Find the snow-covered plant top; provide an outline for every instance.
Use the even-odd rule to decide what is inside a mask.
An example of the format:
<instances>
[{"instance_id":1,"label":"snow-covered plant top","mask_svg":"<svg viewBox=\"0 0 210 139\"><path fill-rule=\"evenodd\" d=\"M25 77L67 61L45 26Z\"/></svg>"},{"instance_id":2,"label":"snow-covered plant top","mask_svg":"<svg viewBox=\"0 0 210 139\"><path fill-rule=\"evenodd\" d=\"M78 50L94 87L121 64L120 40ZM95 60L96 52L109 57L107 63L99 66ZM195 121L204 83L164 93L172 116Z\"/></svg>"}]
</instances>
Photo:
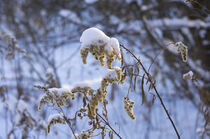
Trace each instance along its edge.
<instances>
[{"instance_id":1,"label":"snow-covered plant top","mask_svg":"<svg viewBox=\"0 0 210 139\"><path fill-rule=\"evenodd\" d=\"M183 75L183 79L186 79L193 80L193 73L194 72L190 71L184 74Z\"/></svg>"},{"instance_id":2,"label":"snow-covered plant top","mask_svg":"<svg viewBox=\"0 0 210 139\"><path fill-rule=\"evenodd\" d=\"M104 66L104 59L106 55L107 61L107 65L110 70L112 68L111 63L115 60L114 56L116 56L118 60L121 60L121 55L120 46L118 41L116 38L112 38L108 37L105 33L100 30L96 28L92 27L85 30L82 34L81 39L80 37L81 47L80 52L83 63L86 64L86 59L87 57L89 52L94 56L96 60L99 60L101 65Z\"/></svg>"},{"instance_id":3,"label":"snow-covered plant top","mask_svg":"<svg viewBox=\"0 0 210 139\"><path fill-rule=\"evenodd\" d=\"M42 109L42 105L47 102L55 103L53 102L55 102L58 108L59 107L63 106L65 105L63 104L68 105L66 101L66 100L70 98L73 99L74 99L74 95L71 91L71 90L63 88L50 88L50 89L39 87L41 86L35 86L40 89L44 89L46 92L45 94L40 96L39 101L38 109L40 110Z\"/></svg>"}]
</instances>

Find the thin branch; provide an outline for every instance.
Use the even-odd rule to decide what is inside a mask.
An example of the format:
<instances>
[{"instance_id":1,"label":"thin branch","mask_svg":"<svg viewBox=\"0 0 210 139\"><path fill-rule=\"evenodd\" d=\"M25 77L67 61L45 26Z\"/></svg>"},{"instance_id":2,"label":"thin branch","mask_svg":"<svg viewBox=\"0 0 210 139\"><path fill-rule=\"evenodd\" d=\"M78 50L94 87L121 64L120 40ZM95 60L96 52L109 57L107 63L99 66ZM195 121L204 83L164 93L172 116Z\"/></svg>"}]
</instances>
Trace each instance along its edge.
<instances>
[{"instance_id":1,"label":"thin branch","mask_svg":"<svg viewBox=\"0 0 210 139\"><path fill-rule=\"evenodd\" d=\"M157 58L161 53L163 50L163 48L154 58L152 61L152 62L149 67L148 69L148 73L149 72L152 66L155 62Z\"/></svg>"},{"instance_id":2,"label":"thin branch","mask_svg":"<svg viewBox=\"0 0 210 139\"><path fill-rule=\"evenodd\" d=\"M62 108L60 108L61 111L63 115L63 117L67 124L71 130L75 138L76 139L78 138L76 136L73 129L69 120L65 115Z\"/></svg>"},{"instance_id":3,"label":"thin branch","mask_svg":"<svg viewBox=\"0 0 210 139\"><path fill-rule=\"evenodd\" d=\"M101 115L97 113L97 117L98 116L104 121L106 125L108 125L111 130L121 139L123 138L110 126L110 125Z\"/></svg>"},{"instance_id":4,"label":"thin branch","mask_svg":"<svg viewBox=\"0 0 210 139\"><path fill-rule=\"evenodd\" d=\"M140 60L140 59L137 58L129 49L124 46L125 45L120 44L120 46L132 55L138 62L146 74L148 78L148 79L151 83L153 87L154 85L154 88L152 88L156 91L155 92L159 99L163 108L164 108L164 110L166 113L175 131L177 135L178 139L180 139L180 135L171 117L169 114L169 113L164 103L163 102L162 98L161 97L156 88L156 87L151 78L151 76L146 70L144 66Z\"/></svg>"}]
</instances>

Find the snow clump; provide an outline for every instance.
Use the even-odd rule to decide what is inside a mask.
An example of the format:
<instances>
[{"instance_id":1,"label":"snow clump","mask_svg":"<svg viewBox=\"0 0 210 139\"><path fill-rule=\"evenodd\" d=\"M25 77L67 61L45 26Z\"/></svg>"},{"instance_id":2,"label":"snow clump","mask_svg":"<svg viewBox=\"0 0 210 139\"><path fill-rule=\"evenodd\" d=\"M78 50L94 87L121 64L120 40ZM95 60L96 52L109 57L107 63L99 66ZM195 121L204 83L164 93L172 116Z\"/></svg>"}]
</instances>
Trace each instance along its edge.
<instances>
[{"instance_id":1,"label":"snow clump","mask_svg":"<svg viewBox=\"0 0 210 139\"><path fill-rule=\"evenodd\" d=\"M183 79L187 79L192 80L193 78L193 73L194 72L190 71L187 73L183 74Z\"/></svg>"},{"instance_id":2,"label":"snow clump","mask_svg":"<svg viewBox=\"0 0 210 139\"><path fill-rule=\"evenodd\" d=\"M107 61L107 65L110 70L112 68L111 64L115 59L115 55L119 61L121 58L120 46L119 41L115 38L111 38L106 35L105 33L100 30L96 28L92 27L85 30L82 34L81 39L80 37L81 47L80 52L83 63L86 64L86 59L88 55L89 51L95 58L95 59L100 61L101 66L104 66L104 59L106 55Z\"/></svg>"}]
</instances>

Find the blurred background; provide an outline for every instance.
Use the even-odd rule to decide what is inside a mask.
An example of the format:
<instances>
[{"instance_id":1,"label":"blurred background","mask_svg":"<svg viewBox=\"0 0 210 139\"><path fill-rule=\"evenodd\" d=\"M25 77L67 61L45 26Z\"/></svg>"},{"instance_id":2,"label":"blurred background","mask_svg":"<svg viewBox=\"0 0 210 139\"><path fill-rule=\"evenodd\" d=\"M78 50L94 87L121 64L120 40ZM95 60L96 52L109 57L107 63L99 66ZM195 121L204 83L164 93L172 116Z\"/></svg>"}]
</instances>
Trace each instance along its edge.
<instances>
[{"instance_id":1,"label":"blurred background","mask_svg":"<svg viewBox=\"0 0 210 139\"><path fill-rule=\"evenodd\" d=\"M39 95L45 93L33 87L39 85L51 87L64 87L73 85L79 83L88 83L95 88L99 85L104 69L100 66L99 62L94 60L93 56L88 56L87 64L83 65L80 56L80 37L83 31L90 27L96 27L102 30L109 36L115 37L138 57L148 70L152 62L153 63L150 69L151 76L156 80L156 86L180 134L182 139L192 139L209 138L210 134L210 38L210 0L164 0L0 0L0 124L0 139L21 139L30 138L40 139L45 138L49 139L56 138L73 138L70 129L65 125L57 125L52 128L50 134L46 135L45 128L49 114L58 112L53 105L46 104L40 112L37 108ZM152 104L153 94L156 94L151 90L146 92L146 101L142 106L141 78L137 78L135 91L129 88L133 79L127 78L124 85L116 84L109 85L107 99L109 103L107 106L109 121L113 128L125 139L173 139L178 138L158 99ZM181 55L173 52L169 47L169 44L181 41L188 46L188 60L186 63L182 62ZM123 108L123 97L127 96L128 90L130 99L135 100L134 111L137 120L133 121L128 117ZM82 106L82 98L78 95L75 100L69 102L69 107L64 107L64 111L68 117L73 117L76 110ZM87 119L76 119L72 125L75 132L79 133L84 129L90 128L87 123ZM134 64L137 62L129 54L123 51L125 63ZM183 80L182 75L190 70L194 72L194 76L195 80ZM101 138L100 134L94 133L93 138ZM141 68L139 74L143 73Z\"/></svg>"}]
</instances>

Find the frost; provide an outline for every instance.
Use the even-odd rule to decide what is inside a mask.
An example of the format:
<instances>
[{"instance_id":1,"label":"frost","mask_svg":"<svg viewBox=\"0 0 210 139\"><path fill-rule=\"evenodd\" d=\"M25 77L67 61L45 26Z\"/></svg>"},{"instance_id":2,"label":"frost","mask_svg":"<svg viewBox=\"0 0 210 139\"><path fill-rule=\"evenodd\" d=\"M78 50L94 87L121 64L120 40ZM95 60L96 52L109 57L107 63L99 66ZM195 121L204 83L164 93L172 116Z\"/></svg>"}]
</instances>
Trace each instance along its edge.
<instances>
[{"instance_id":1,"label":"frost","mask_svg":"<svg viewBox=\"0 0 210 139\"><path fill-rule=\"evenodd\" d=\"M193 78L193 73L194 72L190 71L189 72L184 74L183 77L183 79L187 79L192 80Z\"/></svg>"}]
</instances>

